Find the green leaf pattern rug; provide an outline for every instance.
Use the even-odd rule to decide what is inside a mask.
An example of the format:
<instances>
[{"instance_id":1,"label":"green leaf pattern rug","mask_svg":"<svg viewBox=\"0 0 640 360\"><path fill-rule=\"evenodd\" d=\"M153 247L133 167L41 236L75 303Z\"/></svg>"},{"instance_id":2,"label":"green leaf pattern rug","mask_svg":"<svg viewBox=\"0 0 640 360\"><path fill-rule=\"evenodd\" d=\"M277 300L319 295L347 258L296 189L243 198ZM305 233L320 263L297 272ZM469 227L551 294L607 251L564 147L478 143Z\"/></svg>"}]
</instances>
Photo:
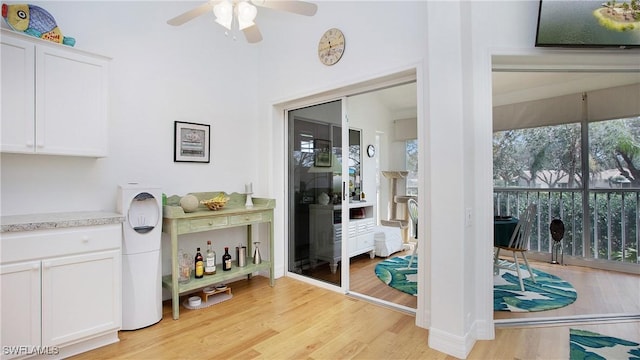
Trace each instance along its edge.
<instances>
[{"instance_id":1,"label":"green leaf pattern rug","mask_svg":"<svg viewBox=\"0 0 640 360\"><path fill-rule=\"evenodd\" d=\"M640 344L635 342L584 330L576 329L570 329L570 359L575 360L590 359L588 360L631 359L640 360Z\"/></svg>"},{"instance_id":2,"label":"green leaf pattern rug","mask_svg":"<svg viewBox=\"0 0 640 360\"><path fill-rule=\"evenodd\" d=\"M574 302L577 298L577 293L571 284L554 275L533 269L537 283L533 283L524 265L522 271L526 291L521 291L516 271L501 269L499 275L494 277L494 311L531 312L550 310L566 306ZM375 274L383 282L393 288L411 295L417 296L417 255L409 269L408 265L411 255L394 257L386 259L377 264L375 268Z\"/></svg>"},{"instance_id":3,"label":"green leaf pattern rug","mask_svg":"<svg viewBox=\"0 0 640 360\"><path fill-rule=\"evenodd\" d=\"M400 256L387 259L377 264L375 268L375 273L378 278L386 284L398 290L417 297L417 255L416 255L410 268L408 267L411 256Z\"/></svg>"},{"instance_id":4,"label":"green leaf pattern rug","mask_svg":"<svg viewBox=\"0 0 640 360\"><path fill-rule=\"evenodd\" d=\"M534 268L532 269L535 275L536 283L531 280L530 275L525 266L521 264L521 270L525 291L521 291L517 274L515 270L500 269L499 275L494 276L494 311L527 312L533 312L549 310L560 308L568 305L574 302L577 298L577 292L570 283L554 275L537 270Z\"/></svg>"}]
</instances>

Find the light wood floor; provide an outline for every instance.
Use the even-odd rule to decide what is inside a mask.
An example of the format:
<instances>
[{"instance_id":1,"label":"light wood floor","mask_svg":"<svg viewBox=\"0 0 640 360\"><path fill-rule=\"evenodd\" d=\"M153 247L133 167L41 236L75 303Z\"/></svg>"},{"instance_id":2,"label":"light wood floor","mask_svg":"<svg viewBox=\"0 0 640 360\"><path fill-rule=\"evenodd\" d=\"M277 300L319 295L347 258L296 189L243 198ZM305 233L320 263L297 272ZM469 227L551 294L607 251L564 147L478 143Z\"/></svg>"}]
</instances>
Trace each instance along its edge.
<instances>
[{"instance_id":1,"label":"light wood floor","mask_svg":"<svg viewBox=\"0 0 640 360\"><path fill-rule=\"evenodd\" d=\"M538 318L575 316L581 315L635 313L640 315L640 276L636 275L588 268L576 266L565 266L537 261L530 261L531 266L538 270L555 275L571 283L577 291L578 297L574 303L566 307L549 311L528 313L515 313L502 311L494 312L494 319ZM402 292L386 285L375 276L375 266L385 258L376 257L371 260L367 253L350 258L350 290L372 297L415 309L417 305L417 297ZM318 267L312 275L317 278L334 283L339 284L339 271L335 274L330 273L328 263ZM411 255L411 250L395 253L390 257Z\"/></svg>"},{"instance_id":2,"label":"light wood floor","mask_svg":"<svg viewBox=\"0 0 640 360\"><path fill-rule=\"evenodd\" d=\"M640 276L631 274L594 269L577 266L566 266L536 261L530 261L531 268L555 275L571 283L576 290L578 295L575 302L563 308L541 312L525 313L515 313L502 311L494 312L494 319L532 318L549 317L564 317L580 315L609 314L616 314L627 313L640 314Z\"/></svg>"},{"instance_id":3,"label":"light wood floor","mask_svg":"<svg viewBox=\"0 0 640 360\"><path fill-rule=\"evenodd\" d=\"M163 321L141 330L120 332L120 342L79 355L73 359L254 359L455 359L428 347L428 331L415 326L415 318L411 315L347 296L290 278L277 279L275 287L270 287L266 278L257 276L252 279L231 283L234 298L201 310L188 310L181 307L180 320L172 320L170 302L165 302ZM509 328L496 330L496 339L491 341L478 341L468 358L473 359L569 359L569 326L517 329ZM619 324L580 325L579 328L639 341L640 322L617 323Z\"/></svg>"}]
</instances>

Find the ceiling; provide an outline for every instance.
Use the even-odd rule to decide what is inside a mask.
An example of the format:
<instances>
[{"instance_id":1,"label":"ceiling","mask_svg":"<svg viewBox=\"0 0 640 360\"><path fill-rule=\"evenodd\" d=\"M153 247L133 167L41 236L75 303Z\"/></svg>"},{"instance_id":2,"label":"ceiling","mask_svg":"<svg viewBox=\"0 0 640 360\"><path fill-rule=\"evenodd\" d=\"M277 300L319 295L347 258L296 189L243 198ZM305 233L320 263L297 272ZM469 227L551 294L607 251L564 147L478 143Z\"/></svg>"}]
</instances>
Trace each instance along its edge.
<instances>
[{"instance_id":1,"label":"ceiling","mask_svg":"<svg viewBox=\"0 0 640 360\"><path fill-rule=\"evenodd\" d=\"M640 72L550 72L494 71L492 75L492 81L493 105L496 106L526 101L535 100L611 87L640 83ZM376 91L380 100L389 108L391 113L405 113L411 110L416 111L416 84L412 83Z\"/></svg>"}]
</instances>

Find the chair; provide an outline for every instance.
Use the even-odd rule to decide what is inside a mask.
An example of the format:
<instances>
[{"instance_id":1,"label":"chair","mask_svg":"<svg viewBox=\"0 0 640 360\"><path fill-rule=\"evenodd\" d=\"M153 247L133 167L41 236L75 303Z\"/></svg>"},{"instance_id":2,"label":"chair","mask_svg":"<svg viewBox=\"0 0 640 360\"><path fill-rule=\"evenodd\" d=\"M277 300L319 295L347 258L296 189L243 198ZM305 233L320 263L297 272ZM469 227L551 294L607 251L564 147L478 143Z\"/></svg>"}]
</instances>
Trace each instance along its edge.
<instances>
[{"instance_id":1,"label":"chair","mask_svg":"<svg viewBox=\"0 0 640 360\"><path fill-rule=\"evenodd\" d=\"M529 241L533 221L536 211L536 204L530 204L520 218L511 237L508 245L506 246L494 244L496 248L494 259L494 268L502 268L511 270L515 267L518 277L521 291L524 291L524 285L519 262L518 261L517 253L521 254L523 259L530 274L532 281L536 283L535 277L526 257L526 251L528 251ZM501 249L513 252L514 265L501 263L499 261L499 255Z\"/></svg>"},{"instance_id":2,"label":"chair","mask_svg":"<svg viewBox=\"0 0 640 360\"><path fill-rule=\"evenodd\" d=\"M414 260L414 259L418 245L418 240L417 242L418 234L418 202L414 199L411 198L407 200L407 207L410 218L412 223L414 227L414 234L415 244L408 267L410 268Z\"/></svg>"}]
</instances>

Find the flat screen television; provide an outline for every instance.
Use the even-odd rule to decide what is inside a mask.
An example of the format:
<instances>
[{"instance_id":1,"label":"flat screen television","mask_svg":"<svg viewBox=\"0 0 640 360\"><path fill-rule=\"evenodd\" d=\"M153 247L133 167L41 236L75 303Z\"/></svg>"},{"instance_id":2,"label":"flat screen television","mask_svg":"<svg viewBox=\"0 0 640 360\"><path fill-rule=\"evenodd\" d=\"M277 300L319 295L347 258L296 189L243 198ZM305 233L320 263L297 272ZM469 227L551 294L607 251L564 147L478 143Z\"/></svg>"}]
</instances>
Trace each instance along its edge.
<instances>
[{"instance_id":1,"label":"flat screen television","mask_svg":"<svg viewBox=\"0 0 640 360\"><path fill-rule=\"evenodd\" d=\"M540 0L539 7L536 40L535 46L542 47L606 47L629 48L640 47L640 0Z\"/></svg>"}]
</instances>

